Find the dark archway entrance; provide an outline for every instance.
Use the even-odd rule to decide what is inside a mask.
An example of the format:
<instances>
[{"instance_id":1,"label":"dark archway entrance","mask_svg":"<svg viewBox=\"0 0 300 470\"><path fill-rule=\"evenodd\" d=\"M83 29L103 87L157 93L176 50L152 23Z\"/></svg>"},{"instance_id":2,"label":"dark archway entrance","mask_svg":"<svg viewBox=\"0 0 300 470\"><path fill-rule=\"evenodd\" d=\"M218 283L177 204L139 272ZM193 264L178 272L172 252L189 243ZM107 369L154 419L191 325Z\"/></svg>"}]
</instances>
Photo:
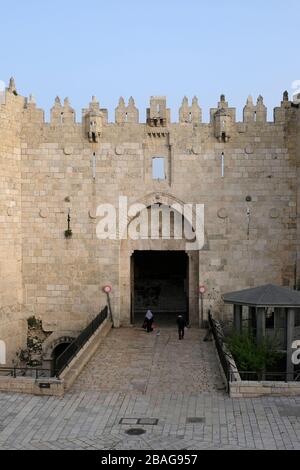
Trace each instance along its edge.
<instances>
[{"instance_id":1,"label":"dark archway entrance","mask_svg":"<svg viewBox=\"0 0 300 470\"><path fill-rule=\"evenodd\" d=\"M156 316L156 320L160 323L175 323L177 314L184 314L189 321L189 259L186 253L181 251L135 251L132 257L132 323L142 323L146 311L150 308Z\"/></svg>"},{"instance_id":2,"label":"dark archway entrance","mask_svg":"<svg viewBox=\"0 0 300 470\"><path fill-rule=\"evenodd\" d=\"M57 359L61 356L68 347L71 344L69 343L62 343L55 347L55 348L53 351L52 356L51 371L51 375L54 376L56 372L56 363Z\"/></svg>"}]
</instances>

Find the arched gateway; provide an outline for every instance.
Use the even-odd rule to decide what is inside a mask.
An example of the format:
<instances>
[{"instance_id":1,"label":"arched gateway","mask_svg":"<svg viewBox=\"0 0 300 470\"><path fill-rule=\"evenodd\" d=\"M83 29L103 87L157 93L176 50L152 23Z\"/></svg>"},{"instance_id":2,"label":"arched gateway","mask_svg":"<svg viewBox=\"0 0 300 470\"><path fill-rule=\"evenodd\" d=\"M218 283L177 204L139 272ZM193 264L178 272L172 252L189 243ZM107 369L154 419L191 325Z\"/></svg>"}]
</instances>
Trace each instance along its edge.
<instances>
[{"instance_id":1,"label":"arched gateway","mask_svg":"<svg viewBox=\"0 0 300 470\"><path fill-rule=\"evenodd\" d=\"M152 229L147 234L143 233L136 239L129 238L121 240L120 245L120 318L115 322L124 325L139 323L147 308L151 308L160 320L157 321L175 321L177 313L184 313L191 324L198 326L200 322L199 313L199 250L204 243L199 244L199 249L195 249L196 237L193 245L184 237L177 237L179 225L186 223L191 225L191 220L187 220L183 215L184 211L184 203L170 195L154 193L138 202L145 206L144 210L136 216L128 219L127 229L130 233L133 224L137 224L137 217L147 217ZM163 214L153 223L149 213L154 207L161 212L168 212L172 208L170 223L170 236L166 236Z\"/></svg>"}]
</instances>

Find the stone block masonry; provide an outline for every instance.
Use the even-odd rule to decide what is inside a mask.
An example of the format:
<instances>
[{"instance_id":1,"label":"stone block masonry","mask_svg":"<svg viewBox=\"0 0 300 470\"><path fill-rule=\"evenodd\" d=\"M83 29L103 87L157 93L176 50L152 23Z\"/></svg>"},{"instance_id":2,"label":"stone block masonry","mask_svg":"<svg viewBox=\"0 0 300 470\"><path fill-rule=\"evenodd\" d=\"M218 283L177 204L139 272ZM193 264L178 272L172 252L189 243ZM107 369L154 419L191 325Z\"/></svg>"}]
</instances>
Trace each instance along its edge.
<instances>
[{"instance_id":1,"label":"stone block masonry","mask_svg":"<svg viewBox=\"0 0 300 470\"><path fill-rule=\"evenodd\" d=\"M18 94L13 80L5 93L5 103L0 105L0 339L7 344L7 365L11 365L18 350L26 346L26 319L31 316L41 319L46 333L80 332L107 302L101 287L108 284L113 286L111 302L116 326L131 324L131 283L130 256L136 250L181 249L182 245L173 240L134 241L99 240L96 235L98 204L108 203L117 205L119 196L127 196L130 203L140 202L168 204L172 202L205 204L205 248L195 254L189 280L207 286L204 311L211 307L216 311L224 311L220 298L222 293L270 282L293 287L300 282L299 208L300 108L286 96L274 113L274 122L267 122L265 105L261 96L255 105L249 97L245 108L243 122L236 122L236 113L223 95L217 107L211 110L210 123L202 123L202 111L195 97L191 105L185 97L179 115L179 122L172 124L165 97L153 97L147 113L147 123L139 123L139 113L131 97L128 106L122 98L116 110L116 123L110 123L107 110L103 109L95 98L83 112L82 124L76 121L75 112L67 99L63 103L56 97L49 124L44 119L44 112L37 107L33 98L23 98ZM166 179L153 179L153 160L156 156L164 158ZM191 290L193 319L199 317L199 300L193 286ZM69 210L73 237L65 239Z\"/></svg>"}]
</instances>

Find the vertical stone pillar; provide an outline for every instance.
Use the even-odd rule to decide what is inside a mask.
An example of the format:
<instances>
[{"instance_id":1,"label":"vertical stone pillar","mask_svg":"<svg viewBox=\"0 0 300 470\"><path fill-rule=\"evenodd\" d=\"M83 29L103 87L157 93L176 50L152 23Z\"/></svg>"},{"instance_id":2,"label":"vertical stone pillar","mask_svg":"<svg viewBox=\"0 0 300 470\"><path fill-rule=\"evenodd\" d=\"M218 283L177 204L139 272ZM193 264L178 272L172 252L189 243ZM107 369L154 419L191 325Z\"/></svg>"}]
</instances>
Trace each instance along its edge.
<instances>
[{"instance_id":1,"label":"vertical stone pillar","mask_svg":"<svg viewBox=\"0 0 300 470\"><path fill-rule=\"evenodd\" d=\"M188 252L189 266L189 321L192 326L200 327L199 306L199 251L193 252Z\"/></svg>"},{"instance_id":2,"label":"vertical stone pillar","mask_svg":"<svg viewBox=\"0 0 300 470\"><path fill-rule=\"evenodd\" d=\"M287 314L287 364L286 371L288 375L287 376L287 380L289 381L293 380L294 366L292 362L292 356L293 352L292 349L292 345L294 338L295 315L295 310L293 309L288 309Z\"/></svg>"},{"instance_id":3,"label":"vertical stone pillar","mask_svg":"<svg viewBox=\"0 0 300 470\"><path fill-rule=\"evenodd\" d=\"M134 252L129 249L121 249L120 252L119 276L120 290L120 306L119 310L118 315L115 315L115 327L124 326L129 326L131 322L131 262L132 264L131 258Z\"/></svg>"},{"instance_id":4,"label":"vertical stone pillar","mask_svg":"<svg viewBox=\"0 0 300 470\"><path fill-rule=\"evenodd\" d=\"M243 331L243 322L242 315L243 307L240 305L234 305L234 327L237 334L241 334Z\"/></svg>"}]
</instances>

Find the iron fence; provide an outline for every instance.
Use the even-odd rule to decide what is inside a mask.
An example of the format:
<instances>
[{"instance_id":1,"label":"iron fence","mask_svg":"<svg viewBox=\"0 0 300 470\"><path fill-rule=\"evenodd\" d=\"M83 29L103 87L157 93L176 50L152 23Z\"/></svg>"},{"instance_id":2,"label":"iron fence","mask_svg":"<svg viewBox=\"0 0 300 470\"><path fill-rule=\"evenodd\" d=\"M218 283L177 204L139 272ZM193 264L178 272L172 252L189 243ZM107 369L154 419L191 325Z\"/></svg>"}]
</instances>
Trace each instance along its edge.
<instances>
[{"instance_id":1,"label":"iron fence","mask_svg":"<svg viewBox=\"0 0 300 470\"><path fill-rule=\"evenodd\" d=\"M59 377L61 374L79 352L98 329L108 317L108 307L105 307L102 311L82 332L68 347L57 359L55 365L55 376Z\"/></svg>"},{"instance_id":2,"label":"iron fence","mask_svg":"<svg viewBox=\"0 0 300 470\"><path fill-rule=\"evenodd\" d=\"M227 386L229 389L229 382L231 379L231 367L230 356L226 352L224 346L224 335L222 330L220 326L213 318L210 311L208 315L209 324L209 328L214 338L215 343L219 358L221 364L227 381Z\"/></svg>"}]
</instances>

